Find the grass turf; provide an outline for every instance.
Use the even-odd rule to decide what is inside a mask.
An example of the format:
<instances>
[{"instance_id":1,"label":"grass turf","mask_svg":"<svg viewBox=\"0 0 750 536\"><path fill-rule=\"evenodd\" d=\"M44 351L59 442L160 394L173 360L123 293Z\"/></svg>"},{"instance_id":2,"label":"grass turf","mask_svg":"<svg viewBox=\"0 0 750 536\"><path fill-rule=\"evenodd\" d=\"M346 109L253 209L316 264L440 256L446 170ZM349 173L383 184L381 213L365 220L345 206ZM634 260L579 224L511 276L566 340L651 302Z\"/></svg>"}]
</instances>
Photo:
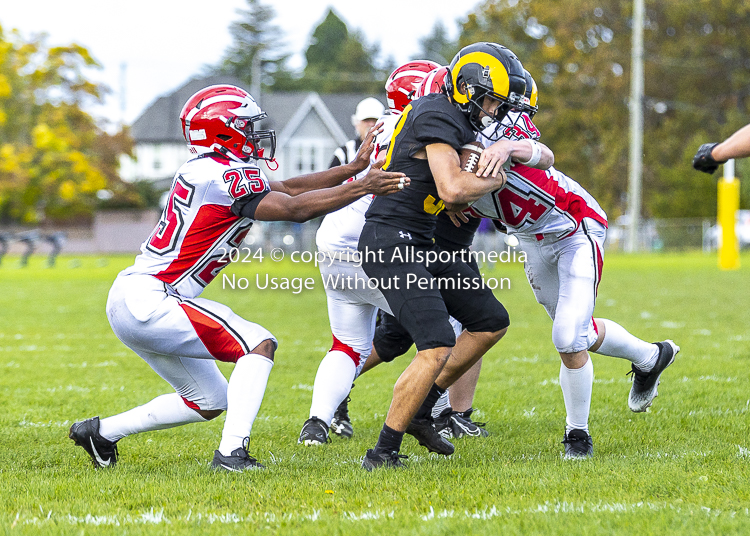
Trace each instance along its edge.
<instances>
[{"instance_id":1,"label":"grass turf","mask_svg":"<svg viewBox=\"0 0 750 536\"><path fill-rule=\"evenodd\" d=\"M629 363L604 356L593 356L596 377L590 424L595 443L595 459L581 462L561 461L564 408L558 383L559 359L550 340L551 322L533 297L518 263L485 268L486 277L509 277L512 289L496 292L511 313L510 333L486 357L475 401L479 420L489 421L490 438L456 440L456 454L448 459L429 454L407 435L401 452L410 455L407 470L367 473L359 467L361 455L374 444L389 404L394 382L407 363L406 356L357 380L350 406L356 436L317 448L298 447L296 439L308 412L315 371L330 342L325 297L317 271L312 265L270 261L235 264L226 271L251 282L247 290L224 288L219 278L203 295L230 305L237 313L270 329L281 342L264 401L251 435L250 452L269 467L266 471L240 475L215 474L207 467L219 440L223 419L126 438L120 442L120 464L113 470L94 470L86 454L66 437L71 422L95 415L106 416L131 408L169 390L168 386L112 334L103 311L108 289L117 272L131 263L132 257L80 258L60 257L57 268L45 269L43 257L33 257L29 267L20 270L17 258L5 258L0 269L0 445L0 526L7 534L196 534L284 533L297 534L529 534L538 533L737 534L750 532L749 356L748 301L750 271L719 272L713 255L608 256L595 316L613 319L646 340L674 339L683 349L674 365L662 377L660 394L647 414L632 414L627 408ZM316 289L299 292L255 289L255 273L281 277L314 277Z\"/></svg>"}]
</instances>

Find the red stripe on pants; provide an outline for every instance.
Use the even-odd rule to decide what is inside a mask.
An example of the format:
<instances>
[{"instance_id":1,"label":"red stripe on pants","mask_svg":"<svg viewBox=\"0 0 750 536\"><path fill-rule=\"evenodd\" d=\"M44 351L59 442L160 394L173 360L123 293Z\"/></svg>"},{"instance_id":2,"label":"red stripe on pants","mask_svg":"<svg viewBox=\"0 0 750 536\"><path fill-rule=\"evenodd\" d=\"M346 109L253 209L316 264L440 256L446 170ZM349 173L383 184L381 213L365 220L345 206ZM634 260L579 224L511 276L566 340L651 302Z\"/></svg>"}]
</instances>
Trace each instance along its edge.
<instances>
[{"instance_id":1,"label":"red stripe on pants","mask_svg":"<svg viewBox=\"0 0 750 536\"><path fill-rule=\"evenodd\" d=\"M349 356L357 367L359 366L361 360L361 356L354 349L338 340L333 334L333 343L331 351L340 351L344 353Z\"/></svg>"},{"instance_id":2,"label":"red stripe on pants","mask_svg":"<svg viewBox=\"0 0 750 536\"><path fill-rule=\"evenodd\" d=\"M186 406L194 410L200 410L199 406L195 403L189 400L184 397L181 397Z\"/></svg>"},{"instance_id":3,"label":"red stripe on pants","mask_svg":"<svg viewBox=\"0 0 750 536\"><path fill-rule=\"evenodd\" d=\"M598 243L594 242L596 250L597 260L596 258L597 270L597 277L596 286L595 291L596 289L596 295L598 295L598 287L601 280L603 269L603 257L600 249Z\"/></svg>"},{"instance_id":4,"label":"red stripe on pants","mask_svg":"<svg viewBox=\"0 0 750 536\"><path fill-rule=\"evenodd\" d=\"M213 357L220 361L236 363L239 358L246 354L241 345L224 327L215 320L185 303L181 303L180 305L188 317L199 338Z\"/></svg>"}]
</instances>

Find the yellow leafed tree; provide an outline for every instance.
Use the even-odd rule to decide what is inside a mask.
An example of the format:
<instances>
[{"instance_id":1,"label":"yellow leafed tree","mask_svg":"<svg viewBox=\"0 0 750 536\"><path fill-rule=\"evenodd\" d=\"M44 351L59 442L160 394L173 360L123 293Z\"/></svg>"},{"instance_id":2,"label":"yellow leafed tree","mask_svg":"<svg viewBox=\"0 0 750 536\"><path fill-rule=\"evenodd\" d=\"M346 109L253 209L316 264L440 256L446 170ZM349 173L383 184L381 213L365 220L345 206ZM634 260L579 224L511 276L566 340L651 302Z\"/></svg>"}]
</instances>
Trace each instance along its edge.
<instances>
[{"instance_id":1,"label":"yellow leafed tree","mask_svg":"<svg viewBox=\"0 0 750 536\"><path fill-rule=\"evenodd\" d=\"M130 153L133 144L125 133L109 136L83 108L90 100L99 101L106 88L86 80L84 70L100 67L86 49L76 44L60 47L47 47L44 35L25 41L17 31L6 32L0 25L0 222L36 223L47 218L66 220L89 216L97 202L97 192L119 181L117 169L117 153Z\"/></svg>"}]
</instances>

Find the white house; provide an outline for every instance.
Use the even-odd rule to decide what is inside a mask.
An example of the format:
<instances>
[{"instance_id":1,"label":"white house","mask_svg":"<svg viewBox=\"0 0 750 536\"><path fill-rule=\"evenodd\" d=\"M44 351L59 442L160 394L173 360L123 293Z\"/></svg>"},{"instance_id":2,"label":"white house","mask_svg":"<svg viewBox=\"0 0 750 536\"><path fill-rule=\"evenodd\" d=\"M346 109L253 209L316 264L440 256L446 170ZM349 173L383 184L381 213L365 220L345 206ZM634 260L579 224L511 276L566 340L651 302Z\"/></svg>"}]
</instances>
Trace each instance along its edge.
<instances>
[{"instance_id":1,"label":"white house","mask_svg":"<svg viewBox=\"0 0 750 536\"><path fill-rule=\"evenodd\" d=\"M261 107L270 117L261 123L261 128L275 129L277 136L276 160L279 166L275 171L265 170L270 180L282 180L297 175L326 169L331 161L334 150L356 134L351 123L351 117L359 101L368 96L361 94L337 94L319 95L313 92L265 93L258 99ZM167 189L177 168L190 157L180 128L179 113L189 97L202 88L211 85L225 83L244 86L239 80L224 75L191 80L171 94L159 98L144 111L131 127L131 133L135 141L135 159L125 156L121 157L121 177L128 182L144 180L152 181L162 188ZM385 101L383 94L378 100Z\"/></svg>"}]
</instances>

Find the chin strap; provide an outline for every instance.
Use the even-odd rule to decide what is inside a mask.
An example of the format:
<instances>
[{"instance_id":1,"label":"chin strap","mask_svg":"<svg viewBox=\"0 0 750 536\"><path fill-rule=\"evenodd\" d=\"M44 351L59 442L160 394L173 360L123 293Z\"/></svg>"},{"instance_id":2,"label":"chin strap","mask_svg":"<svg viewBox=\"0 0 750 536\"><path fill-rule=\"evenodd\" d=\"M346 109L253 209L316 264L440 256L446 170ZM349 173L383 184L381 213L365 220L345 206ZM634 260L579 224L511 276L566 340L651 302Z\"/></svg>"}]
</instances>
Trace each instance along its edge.
<instances>
[{"instance_id":1,"label":"chin strap","mask_svg":"<svg viewBox=\"0 0 750 536\"><path fill-rule=\"evenodd\" d=\"M270 171L274 171L278 170L279 166L279 165L275 158L272 160L266 160L266 164L268 168ZM273 164L273 168L271 164Z\"/></svg>"}]
</instances>

